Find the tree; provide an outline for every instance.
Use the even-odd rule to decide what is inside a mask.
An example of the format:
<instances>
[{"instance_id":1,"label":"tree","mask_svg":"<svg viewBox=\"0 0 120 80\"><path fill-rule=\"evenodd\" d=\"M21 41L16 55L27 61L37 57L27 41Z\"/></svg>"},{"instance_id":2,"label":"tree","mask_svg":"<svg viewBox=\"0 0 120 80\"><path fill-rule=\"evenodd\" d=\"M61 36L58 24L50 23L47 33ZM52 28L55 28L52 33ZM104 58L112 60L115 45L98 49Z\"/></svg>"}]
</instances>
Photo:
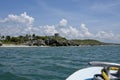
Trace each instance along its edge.
<instances>
[{"instance_id":1,"label":"tree","mask_svg":"<svg viewBox=\"0 0 120 80\"><path fill-rule=\"evenodd\" d=\"M26 41L31 40L31 35L26 34L24 41L25 40Z\"/></svg>"},{"instance_id":2,"label":"tree","mask_svg":"<svg viewBox=\"0 0 120 80\"><path fill-rule=\"evenodd\" d=\"M9 41L10 41L11 37L10 36L6 36L6 40Z\"/></svg>"},{"instance_id":3,"label":"tree","mask_svg":"<svg viewBox=\"0 0 120 80\"><path fill-rule=\"evenodd\" d=\"M6 37L4 36L0 37L3 39Z\"/></svg>"},{"instance_id":4,"label":"tree","mask_svg":"<svg viewBox=\"0 0 120 80\"><path fill-rule=\"evenodd\" d=\"M32 39L35 39L36 37L36 35L34 33L32 36Z\"/></svg>"},{"instance_id":5,"label":"tree","mask_svg":"<svg viewBox=\"0 0 120 80\"><path fill-rule=\"evenodd\" d=\"M12 37L11 40L11 42L19 42L19 38L15 37Z\"/></svg>"}]
</instances>

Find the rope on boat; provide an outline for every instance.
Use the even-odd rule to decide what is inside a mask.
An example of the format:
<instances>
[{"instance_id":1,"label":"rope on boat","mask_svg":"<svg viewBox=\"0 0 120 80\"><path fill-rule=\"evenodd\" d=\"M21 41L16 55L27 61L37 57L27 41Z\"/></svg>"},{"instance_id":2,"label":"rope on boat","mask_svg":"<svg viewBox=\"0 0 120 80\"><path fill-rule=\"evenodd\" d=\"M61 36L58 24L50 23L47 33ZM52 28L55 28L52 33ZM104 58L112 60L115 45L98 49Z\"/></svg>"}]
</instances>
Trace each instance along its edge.
<instances>
[{"instance_id":1,"label":"rope on boat","mask_svg":"<svg viewBox=\"0 0 120 80\"><path fill-rule=\"evenodd\" d=\"M104 69L103 68L101 72L104 79L105 80L110 80Z\"/></svg>"},{"instance_id":2,"label":"rope on boat","mask_svg":"<svg viewBox=\"0 0 120 80\"><path fill-rule=\"evenodd\" d=\"M115 67L110 67L110 70L119 70L119 68Z\"/></svg>"}]
</instances>

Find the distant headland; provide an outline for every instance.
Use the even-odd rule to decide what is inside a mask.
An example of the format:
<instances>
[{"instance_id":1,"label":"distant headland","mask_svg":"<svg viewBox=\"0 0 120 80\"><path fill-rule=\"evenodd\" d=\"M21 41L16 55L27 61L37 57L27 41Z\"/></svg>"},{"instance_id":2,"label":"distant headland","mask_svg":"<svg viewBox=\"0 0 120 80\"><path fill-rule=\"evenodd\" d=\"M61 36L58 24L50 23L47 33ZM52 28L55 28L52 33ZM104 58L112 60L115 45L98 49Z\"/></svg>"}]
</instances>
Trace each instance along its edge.
<instances>
[{"instance_id":1,"label":"distant headland","mask_svg":"<svg viewBox=\"0 0 120 80\"><path fill-rule=\"evenodd\" d=\"M62 37L57 33L56 33L52 36L40 36L33 34L31 35L27 34L23 36L20 36L22 35L16 37L10 36L0 36L0 46L6 46L10 45L8 46L12 45L11 46L13 45L14 47L21 46L82 46L86 45L87 46L102 45L118 45L120 44L107 43L101 42L97 40L91 39L79 40L81 39L75 39L69 40L63 37Z\"/></svg>"}]
</instances>

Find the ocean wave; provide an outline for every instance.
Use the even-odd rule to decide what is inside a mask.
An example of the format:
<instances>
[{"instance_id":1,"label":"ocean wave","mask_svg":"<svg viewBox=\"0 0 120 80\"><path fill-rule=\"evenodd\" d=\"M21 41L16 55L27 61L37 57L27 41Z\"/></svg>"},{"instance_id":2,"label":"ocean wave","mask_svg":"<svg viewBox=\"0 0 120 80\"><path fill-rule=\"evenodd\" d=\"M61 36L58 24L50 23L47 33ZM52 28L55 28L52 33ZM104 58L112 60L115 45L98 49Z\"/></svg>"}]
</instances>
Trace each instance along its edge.
<instances>
[{"instance_id":1,"label":"ocean wave","mask_svg":"<svg viewBox=\"0 0 120 80\"><path fill-rule=\"evenodd\" d=\"M4 72L6 73L1 73L0 76L0 80L31 80L24 77L21 77L9 72Z\"/></svg>"}]
</instances>

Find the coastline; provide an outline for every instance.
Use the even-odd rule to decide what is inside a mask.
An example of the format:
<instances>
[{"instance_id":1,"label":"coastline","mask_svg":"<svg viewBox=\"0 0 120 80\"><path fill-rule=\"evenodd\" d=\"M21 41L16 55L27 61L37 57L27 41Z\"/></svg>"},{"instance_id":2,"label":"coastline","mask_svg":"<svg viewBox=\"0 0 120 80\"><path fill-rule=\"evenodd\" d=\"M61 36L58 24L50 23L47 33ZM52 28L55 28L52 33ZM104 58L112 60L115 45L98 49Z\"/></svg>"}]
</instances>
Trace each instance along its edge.
<instances>
[{"instance_id":1,"label":"coastline","mask_svg":"<svg viewBox=\"0 0 120 80\"><path fill-rule=\"evenodd\" d=\"M0 47L31 47L26 45L21 45L9 44L4 44L1 46Z\"/></svg>"},{"instance_id":2,"label":"coastline","mask_svg":"<svg viewBox=\"0 0 120 80\"><path fill-rule=\"evenodd\" d=\"M1 46L0 47L50 47L48 46L33 46L21 45L9 44L4 44Z\"/></svg>"},{"instance_id":3,"label":"coastline","mask_svg":"<svg viewBox=\"0 0 120 80\"><path fill-rule=\"evenodd\" d=\"M1 46L0 47L54 47L52 46L31 46L20 44L19 45L13 44L4 44ZM86 47L91 47L91 45L81 45L77 46L68 46L71 47L83 47L88 46ZM93 45L96 46L120 46L120 45ZM61 47L59 46L53 46L56 47Z\"/></svg>"}]
</instances>

